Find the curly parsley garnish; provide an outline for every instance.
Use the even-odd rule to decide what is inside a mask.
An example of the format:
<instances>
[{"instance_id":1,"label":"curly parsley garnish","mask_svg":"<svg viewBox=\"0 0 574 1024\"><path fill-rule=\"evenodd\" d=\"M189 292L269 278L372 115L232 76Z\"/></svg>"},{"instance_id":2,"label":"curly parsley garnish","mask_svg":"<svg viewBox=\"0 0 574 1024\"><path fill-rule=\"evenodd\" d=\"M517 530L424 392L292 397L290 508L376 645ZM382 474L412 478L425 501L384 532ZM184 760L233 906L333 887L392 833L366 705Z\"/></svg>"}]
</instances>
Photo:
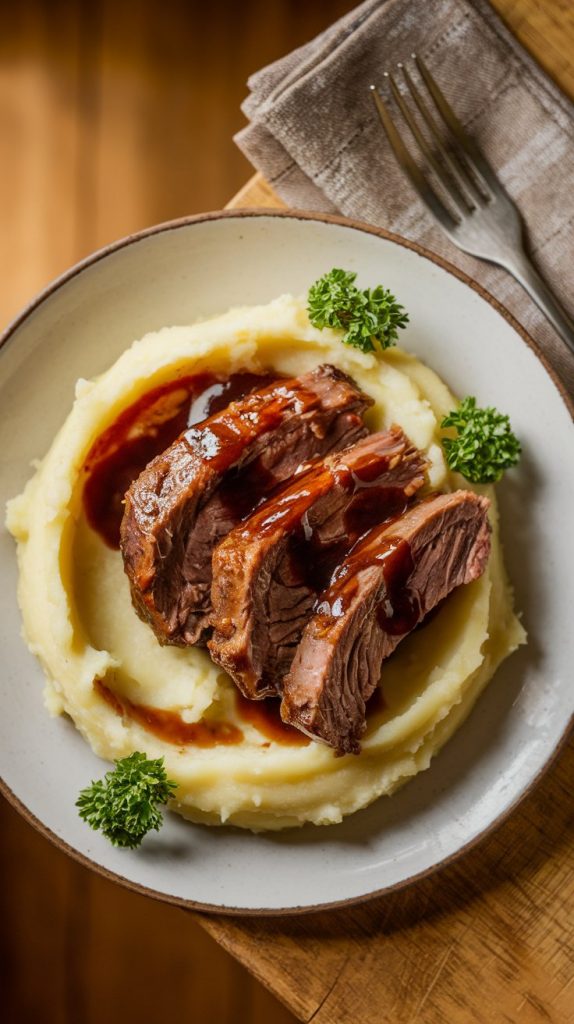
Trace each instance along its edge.
<instances>
[{"instance_id":1,"label":"curly parsley garnish","mask_svg":"<svg viewBox=\"0 0 574 1024\"><path fill-rule=\"evenodd\" d=\"M115 768L107 772L104 779L93 781L90 786L82 790L76 803L81 818L96 830L100 830L116 847L137 848L149 830L160 830L163 819L158 807L167 802L176 786L175 782L168 780L164 766L164 759L148 759L144 753L135 752L125 758L115 761Z\"/></svg>"},{"instance_id":2,"label":"curly parsley garnish","mask_svg":"<svg viewBox=\"0 0 574 1024\"><path fill-rule=\"evenodd\" d=\"M462 400L457 410L452 411L442 420L441 427L451 427L456 429L458 435L454 438L443 437L442 442L449 468L456 471L471 481L477 483L493 483L499 480L505 470L517 464L521 453L521 445L512 431L509 417L499 412L494 407L478 408L474 397L468 396Z\"/></svg>"},{"instance_id":3,"label":"curly parsley garnish","mask_svg":"<svg viewBox=\"0 0 574 1024\"><path fill-rule=\"evenodd\" d=\"M376 342L382 350L396 344L399 328L404 328L408 320L408 315L389 290L379 286L373 289L361 290L354 284L357 274L340 269L333 269L312 285L308 294L308 313L311 324L320 329L327 327L344 330L343 342L367 352L376 351Z\"/></svg>"}]
</instances>

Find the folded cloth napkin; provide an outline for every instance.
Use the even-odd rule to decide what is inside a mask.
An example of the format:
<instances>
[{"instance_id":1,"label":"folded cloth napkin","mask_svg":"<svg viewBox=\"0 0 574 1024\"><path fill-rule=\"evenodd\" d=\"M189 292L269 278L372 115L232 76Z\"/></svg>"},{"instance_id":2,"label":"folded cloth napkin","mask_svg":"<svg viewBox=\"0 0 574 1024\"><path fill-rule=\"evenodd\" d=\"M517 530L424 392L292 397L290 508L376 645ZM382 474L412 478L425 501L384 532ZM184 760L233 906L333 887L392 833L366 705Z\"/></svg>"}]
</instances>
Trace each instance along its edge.
<instances>
[{"instance_id":1,"label":"folded cloth napkin","mask_svg":"<svg viewBox=\"0 0 574 1024\"><path fill-rule=\"evenodd\" d=\"M367 0L317 38L249 79L251 92L243 108L250 121L235 140L288 206L337 213L387 228L424 245L455 263L499 298L536 339L566 385L574 392L574 359L544 317L509 274L460 252L439 230L396 163L374 109L368 86L384 83L383 72L416 52L423 57L464 125L474 137L523 214L534 259L560 299L572 309L572 268L574 264L574 107L525 52L485 0Z\"/></svg>"}]
</instances>

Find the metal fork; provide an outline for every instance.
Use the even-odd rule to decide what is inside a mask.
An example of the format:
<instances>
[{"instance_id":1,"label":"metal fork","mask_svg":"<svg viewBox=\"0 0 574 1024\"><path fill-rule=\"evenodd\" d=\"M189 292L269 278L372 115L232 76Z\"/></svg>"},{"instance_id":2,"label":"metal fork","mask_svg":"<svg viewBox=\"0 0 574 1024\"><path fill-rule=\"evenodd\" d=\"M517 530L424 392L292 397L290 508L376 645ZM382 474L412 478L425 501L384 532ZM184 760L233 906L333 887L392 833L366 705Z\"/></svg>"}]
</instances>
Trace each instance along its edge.
<instances>
[{"instance_id":1,"label":"metal fork","mask_svg":"<svg viewBox=\"0 0 574 1024\"><path fill-rule=\"evenodd\" d=\"M519 212L472 139L467 135L456 115L421 58L411 54L439 117L439 124L406 67L399 64L407 87L427 131L425 135L392 74L385 73L395 100L424 159L440 184L446 203L411 155L377 87L372 84L371 92L383 126L398 162L432 215L455 245L465 252L503 267L513 275L543 312L574 353L574 323L559 303L526 254L523 226Z\"/></svg>"}]
</instances>

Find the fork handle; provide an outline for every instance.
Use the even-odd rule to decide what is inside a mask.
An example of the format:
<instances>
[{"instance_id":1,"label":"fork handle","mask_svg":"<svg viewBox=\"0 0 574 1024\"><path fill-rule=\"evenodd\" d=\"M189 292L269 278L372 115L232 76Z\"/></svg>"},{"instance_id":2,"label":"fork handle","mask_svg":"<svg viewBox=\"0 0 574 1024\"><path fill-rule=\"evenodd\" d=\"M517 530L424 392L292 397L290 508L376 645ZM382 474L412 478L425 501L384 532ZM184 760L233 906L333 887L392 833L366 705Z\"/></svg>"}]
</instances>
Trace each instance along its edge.
<instances>
[{"instance_id":1,"label":"fork handle","mask_svg":"<svg viewBox=\"0 0 574 1024\"><path fill-rule=\"evenodd\" d=\"M574 354L574 321L570 318L538 271L525 254L513 252L507 259L500 260L500 264L511 273L526 291L541 310Z\"/></svg>"}]
</instances>

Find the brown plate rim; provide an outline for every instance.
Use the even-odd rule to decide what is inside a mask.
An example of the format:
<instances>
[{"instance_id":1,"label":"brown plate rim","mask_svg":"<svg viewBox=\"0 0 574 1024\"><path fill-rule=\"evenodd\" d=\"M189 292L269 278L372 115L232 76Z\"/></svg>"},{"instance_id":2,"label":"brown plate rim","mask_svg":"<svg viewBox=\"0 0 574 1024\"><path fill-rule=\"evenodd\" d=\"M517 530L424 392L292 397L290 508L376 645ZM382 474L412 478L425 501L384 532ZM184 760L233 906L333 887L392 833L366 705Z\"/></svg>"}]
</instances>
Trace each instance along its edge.
<instances>
[{"instance_id":1,"label":"brown plate rim","mask_svg":"<svg viewBox=\"0 0 574 1024\"><path fill-rule=\"evenodd\" d=\"M452 263L415 242L382 228L353 219L295 209L249 208L234 210L221 210L183 217L146 228L103 247L75 265L48 285L13 319L0 337L0 350L15 336L19 328L37 308L69 281L101 260L130 245L163 232L185 228L193 224L225 219L264 218L279 218L327 223L355 230L381 238L408 249L427 259L468 286L493 307L510 325L534 353L551 379L571 418L574 423L574 402L540 347L509 310L476 281ZM14 793L4 780L0 777L0 792L30 825L62 851L84 866L95 871L104 878L137 893L189 910L226 916L265 917L297 916L338 909L361 904L403 889L453 864L495 831L506 821L556 761L565 747L574 725L574 714L570 719L549 758L526 787L500 815L456 851L422 871L390 886L354 897L313 905L282 908L247 908L208 904L178 897L150 888L109 870L71 846L35 816Z\"/></svg>"}]
</instances>

